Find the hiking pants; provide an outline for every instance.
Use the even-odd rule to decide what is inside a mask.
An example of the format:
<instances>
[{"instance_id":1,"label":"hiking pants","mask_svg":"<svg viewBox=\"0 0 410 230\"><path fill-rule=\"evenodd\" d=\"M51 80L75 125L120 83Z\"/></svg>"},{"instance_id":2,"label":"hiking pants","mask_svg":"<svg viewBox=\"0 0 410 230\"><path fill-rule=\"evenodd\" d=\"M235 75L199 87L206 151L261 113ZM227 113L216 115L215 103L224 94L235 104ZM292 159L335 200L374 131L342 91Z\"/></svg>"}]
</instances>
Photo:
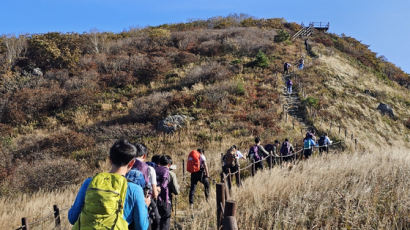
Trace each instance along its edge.
<instances>
[{"instance_id":1,"label":"hiking pants","mask_svg":"<svg viewBox=\"0 0 410 230\"><path fill-rule=\"evenodd\" d=\"M237 173L235 172L238 172L238 167L237 165L233 166L228 166L226 165L222 167L223 173L228 174L230 169L231 174L232 173L235 173L235 175L236 184L239 185L240 181L239 183L239 173ZM231 189L230 187L229 189Z\"/></svg>"},{"instance_id":2,"label":"hiking pants","mask_svg":"<svg viewBox=\"0 0 410 230\"><path fill-rule=\"evenodd\" d=\"M208 200L209 194L209 178L204 176L204 172L202 170L191 174L191 183L189 195L189 203L192 204L194 203L194 195L197 183L200 182L204 185L204 188L206 200Z\"/></svg>"},{"instance_id":3,"label":"hiking pants","mask_svg":"<svg viewBox=\"0 0 410 230\"><path fill-rule=\"evenodd\" d=\"M161 216L160 221L160 230L169 230L170 228L171 209L171 205L170 203L166 204L166 202L160 201L159 200L157 204L159 215Z\"/></svg>"},{"instance_id":4,"label":"hiking pants","mask_svg":"<svg viewBox=\"0 0 410 230\"><path fill-rule=\"evenodd\" d=\"M292 85L288 85L287 88L287 92L288 94L292 94Z\"/></svg>"},{"instance_id":5,"label":"hiking pants","mask_svg":"<svg viewBox=\"0 0 410 230\"><path fill-rule=\"evenodd\" d=\"M150 221L150 229L153 230L160 230L160 222L161 216L160 216L156 202L154 199L152 199L149 207L148 208L149 217Z\"/></svg>"},{"instance_id":6,"label":"hiking pants","mask_svg":"<svg viewBox=\"0 0 410 230\"><path fill-rule=\"evenodd\" d=\"M312 149L304 149L304 152L303 152L306 159L308 159L312 154Z\"/></svg>"},{"instance_id":7,"label":"hiking pants","mask_svg":"<svg viewBox=\"0 0 410 230\"><path fill-rule=\"evenodd\" d=\"M258 161L260 162L255 163L255 172L259 170L259 169L263 169L263 161Z\"/></svg>"},{"instance_id":8,"label":"hiking pants","mask_svg":"<svg viewBox=\"0 0 410 230\"><path fill-rule=\"evenodd\" d=\"M323 147L319 147L319 151L320 155L322 152L326 152L327 154L328 150L328 146L321 146Z\"/></svg>"}]
</instances>

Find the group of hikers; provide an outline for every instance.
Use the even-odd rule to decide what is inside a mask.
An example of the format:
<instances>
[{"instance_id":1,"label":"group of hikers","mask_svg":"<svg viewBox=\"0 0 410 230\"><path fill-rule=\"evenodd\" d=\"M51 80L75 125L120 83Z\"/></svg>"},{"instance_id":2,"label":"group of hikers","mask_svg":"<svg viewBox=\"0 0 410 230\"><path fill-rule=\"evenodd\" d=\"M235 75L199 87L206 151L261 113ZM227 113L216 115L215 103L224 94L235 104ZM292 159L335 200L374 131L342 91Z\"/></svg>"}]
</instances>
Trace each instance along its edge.
<instances>
[{"instance_id":1,"label":"group of hikers","mask_svg":"<svg viewBox=\"0 0 410 230\"><path fill-rule=\"evenodd\" d=\"M148 163L149 151L145 145L140 143L131 143L124 139L115 142L110 149L109 158L111 165L110 171L99 173L85 180L78 192L75 200L68 213L68 218L74 229L129 229L144 230L148 229L159 230L169 230L173 199L173 195L179 195L180 189L176 175L173 171L176 168L169 155L154 155ZM260 138L256 137L255 144L251 146L246 156L240 152L236 145L232 145L222 157L222 170L225 174L238 172L240 159L249 159L255 163L256 170L263 169L263 159L281 157L283 162L291 162L295 149L287 138L282 144L276 139L273 144L262 145ZM197 184L201 182L204 186L205 197L208 201L209 193L209 171L204 150L198 149L190 152L188 156L187 171L191 173L189 197L189 204L192 209L194 202L194 196ZM314 146L319 147L320 153L327 150L328 146L332 143L326 133L319 139L317 145L314 132L308 131L304 139L303 154L305 158L310 158ZM236 173L236 182L239 183L238 173Z\"/></svg>"},{"instance_id":2,"label":"group of hikers","mask_svg":"<svg viewBox=\"0 0 410 230\"><path fill-rule=\"evenodd\" d=\"M179 195L179 186L176 175L172 170L175 168L169 155L156 155L152 156L151 161L147 163L148 157L148 150L146 146L140 143L132 144L126 140L121 139L114 143L109 152L109 157L111 164L111 170L107 173L99 173L94 177L86 179L82 185L72 206L69 211L68 216L69 222L74 225L72 229L129 229L144 230L148 229L159 230L166 230L170 228L170 223L172 203L172 195Z\"/></svg>"}]
</instances>

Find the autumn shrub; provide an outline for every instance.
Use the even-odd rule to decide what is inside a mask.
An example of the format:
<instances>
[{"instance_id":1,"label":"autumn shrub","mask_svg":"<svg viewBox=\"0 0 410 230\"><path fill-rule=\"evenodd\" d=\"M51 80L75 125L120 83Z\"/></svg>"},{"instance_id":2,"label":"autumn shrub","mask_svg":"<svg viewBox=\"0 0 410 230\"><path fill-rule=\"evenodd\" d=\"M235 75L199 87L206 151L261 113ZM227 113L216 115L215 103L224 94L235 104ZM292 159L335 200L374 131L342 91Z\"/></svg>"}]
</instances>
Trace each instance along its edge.
<instances>
[{"instance_id":1,"label":"autumn shrub","mask_svg":"<svg viewBox=\"0 0 410 230\"><path fill-rule=\"evenodd\" d=\"M129 111L130 118L138 122L146 122L150 121L153 122L165 117L167 115L167 111L171 100L172 100L172 93L168 92L155 92L155 93L135 99L133 102L133 107Z\"/></svg>"},{"instance_id":2,"label":"autumn shrub","mask_svg":"<svg viewBox=\"0 0 410 230\"><path fill-rule=\"evenodd\" d=\"M133 76L137 78L139 82L144 83L148 83L154 80L165 77L165 73L171 70L172 66L170 62L167 58L159 56L133 56L130 61L130 71L132 71Z\"/></svg>"},{"instance_id":3,"label":"autumn shrub","mask_svg":"<svg viewBox=\"0 0 410 230\"><path fill-rule=\"evenodd\" d=\"M217 56L223 54L224 48L223 50L223 46L221 42L216 40L208 40L210 41L205 41L199 44L199 45L195 50L195 52L201 55L210 56Z\"/></svg>"},{"instance_id":4,"label":"autumn shrub","mask_svg":"<svg viewBox=\"0 0 410 230\"><path fill-rule=\"evenodd\" d=\"M177 67L181 67L188 64L197 62L199 59L199 57L194 54L188 52L182 51L181 51L172 56L173 60L173 62L176 66Z\"/></svg>"},{"instance_id":5,"label":"autumn shrub","mask_svg":"<svg viewBox=\"0 0 410 230\"><path fill-rule=\"evenodd\" d=\"M181 84L183 85L190 86L194 84L199 82L203 82L212 83L217 81L229 79L232 75L232 74L227 68L227 67L220 64L216 62L211 62L209 63L205 63L199 66L196 66L188 72L186 76L182 79L181 80Z\"/></svg>"},{"instance_id":6,"label":"autumn shrub","mask_svg":"<svg viewBox=\"0 0 410 230\"><path fill-rule=\"evenodd\" d=\"M81 54L80 43L80 38L78 34L47 33L48 34L33 35L28 41L27 57L38 67L45 70L55 68L66 68L70 70L76 67L79 60Z\"/></svg>"},{"instance_id":7,"label":"autumn shrub","mask_svg":"<svg viewBox=\"0 0 410 230\"><path fill-rule=\"evenodd\" d=\"M12 179L12 183L10 185L23 192L33 192L40 189L42 190L49 191L62 188L66 186L79 183L83 181L85 176L91 171L87 168L75 161L67 159L58 159L56 160L41 160L31 164L27 163L22 163L18 166Z\"/></svg>"},{"instance_id":8,"label":"autumn shrub","mask_svg":"<svg viewBox=\"0 0 410 230\"><path fill-rule=\"evenodd\" d=\"M36 137L31 137L29 136L19 141L18 144L19 148L13 153L14 159L18 159L29 162L41 159L52 159L60 157L64 157L69 158L72 152L84 149L91 149L95 146L95 142L93 138L82 133L80 133L70 130L67 131L60 131L53 134L40 139Z\"/></svg>"},{"instance_id":9,"label":"autumn shrub","mask_svg":"<svg viewBox=\"0 0 410 230\"><path fill-rule=\"evenodd\" d=\"M135 83L137 81L136 80L133 76L128 73L124 71L120 71L115 74L111 75L112 74L108 74L101 76L101 83L103 83L103 85L107 87L122 88Z\"/></svg>"},{"instance_id":10,"label":"autumn shrub","mask_svg":"<svg viewBox=\"0 0 410 230\"><path fill-rule=\"evenodd\" d=\"M290 37L289 33L285 30L279 30L277 35L275 35L274 40L274 41L278 43L283 42L289 39Z\"/></svg>"}]
</instances>

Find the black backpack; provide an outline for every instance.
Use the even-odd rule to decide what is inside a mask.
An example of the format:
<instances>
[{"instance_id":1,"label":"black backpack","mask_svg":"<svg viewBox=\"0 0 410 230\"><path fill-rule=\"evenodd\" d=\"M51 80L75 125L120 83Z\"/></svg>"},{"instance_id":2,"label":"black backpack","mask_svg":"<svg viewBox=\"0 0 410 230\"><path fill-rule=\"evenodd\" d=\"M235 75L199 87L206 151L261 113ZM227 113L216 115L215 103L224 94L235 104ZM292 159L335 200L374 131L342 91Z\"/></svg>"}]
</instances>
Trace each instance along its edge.
<instances>
[{"instance_id":1,"label":"black backpack","mask_svg":"<svg viewBox=\"0 0 410 230\"><path fill-rule=\"evenodd\" d=\"M324 146L325 144L325 136L321 136L318 142L319 146Z\"/></svg>"}]
</instances>

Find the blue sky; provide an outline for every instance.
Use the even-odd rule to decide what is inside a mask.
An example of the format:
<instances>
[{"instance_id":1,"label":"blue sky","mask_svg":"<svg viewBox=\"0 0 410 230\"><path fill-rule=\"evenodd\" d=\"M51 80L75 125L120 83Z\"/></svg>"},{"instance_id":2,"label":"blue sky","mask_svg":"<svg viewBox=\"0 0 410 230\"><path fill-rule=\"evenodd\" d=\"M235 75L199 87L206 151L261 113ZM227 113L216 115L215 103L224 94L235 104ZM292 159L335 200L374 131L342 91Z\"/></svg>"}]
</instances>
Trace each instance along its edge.
<instances>
[{"instance_id":1,"label":"blue sky","mask_svg":"<svg viewBox=\"0 0 410 230\"><path fill-rule=\"evenodd\" d=\"M309 0L278 1L274 0L226 0L167 0L148 1L132 0L1 0L2 10L0 17L0 34L43 33L52 31L65 32L85 32L95 29L106 31L119 32L134 27L138 27L168 23L183 22L192 19L204 19L216 16L226 16L232 13L244 13L259 18L272 18L283 17L288 21L306 24L311 21L323 21L330 22L330 32L351 36L370 46L371 49L410 73L410 0Z\"/></svg>"}]
</instances>

